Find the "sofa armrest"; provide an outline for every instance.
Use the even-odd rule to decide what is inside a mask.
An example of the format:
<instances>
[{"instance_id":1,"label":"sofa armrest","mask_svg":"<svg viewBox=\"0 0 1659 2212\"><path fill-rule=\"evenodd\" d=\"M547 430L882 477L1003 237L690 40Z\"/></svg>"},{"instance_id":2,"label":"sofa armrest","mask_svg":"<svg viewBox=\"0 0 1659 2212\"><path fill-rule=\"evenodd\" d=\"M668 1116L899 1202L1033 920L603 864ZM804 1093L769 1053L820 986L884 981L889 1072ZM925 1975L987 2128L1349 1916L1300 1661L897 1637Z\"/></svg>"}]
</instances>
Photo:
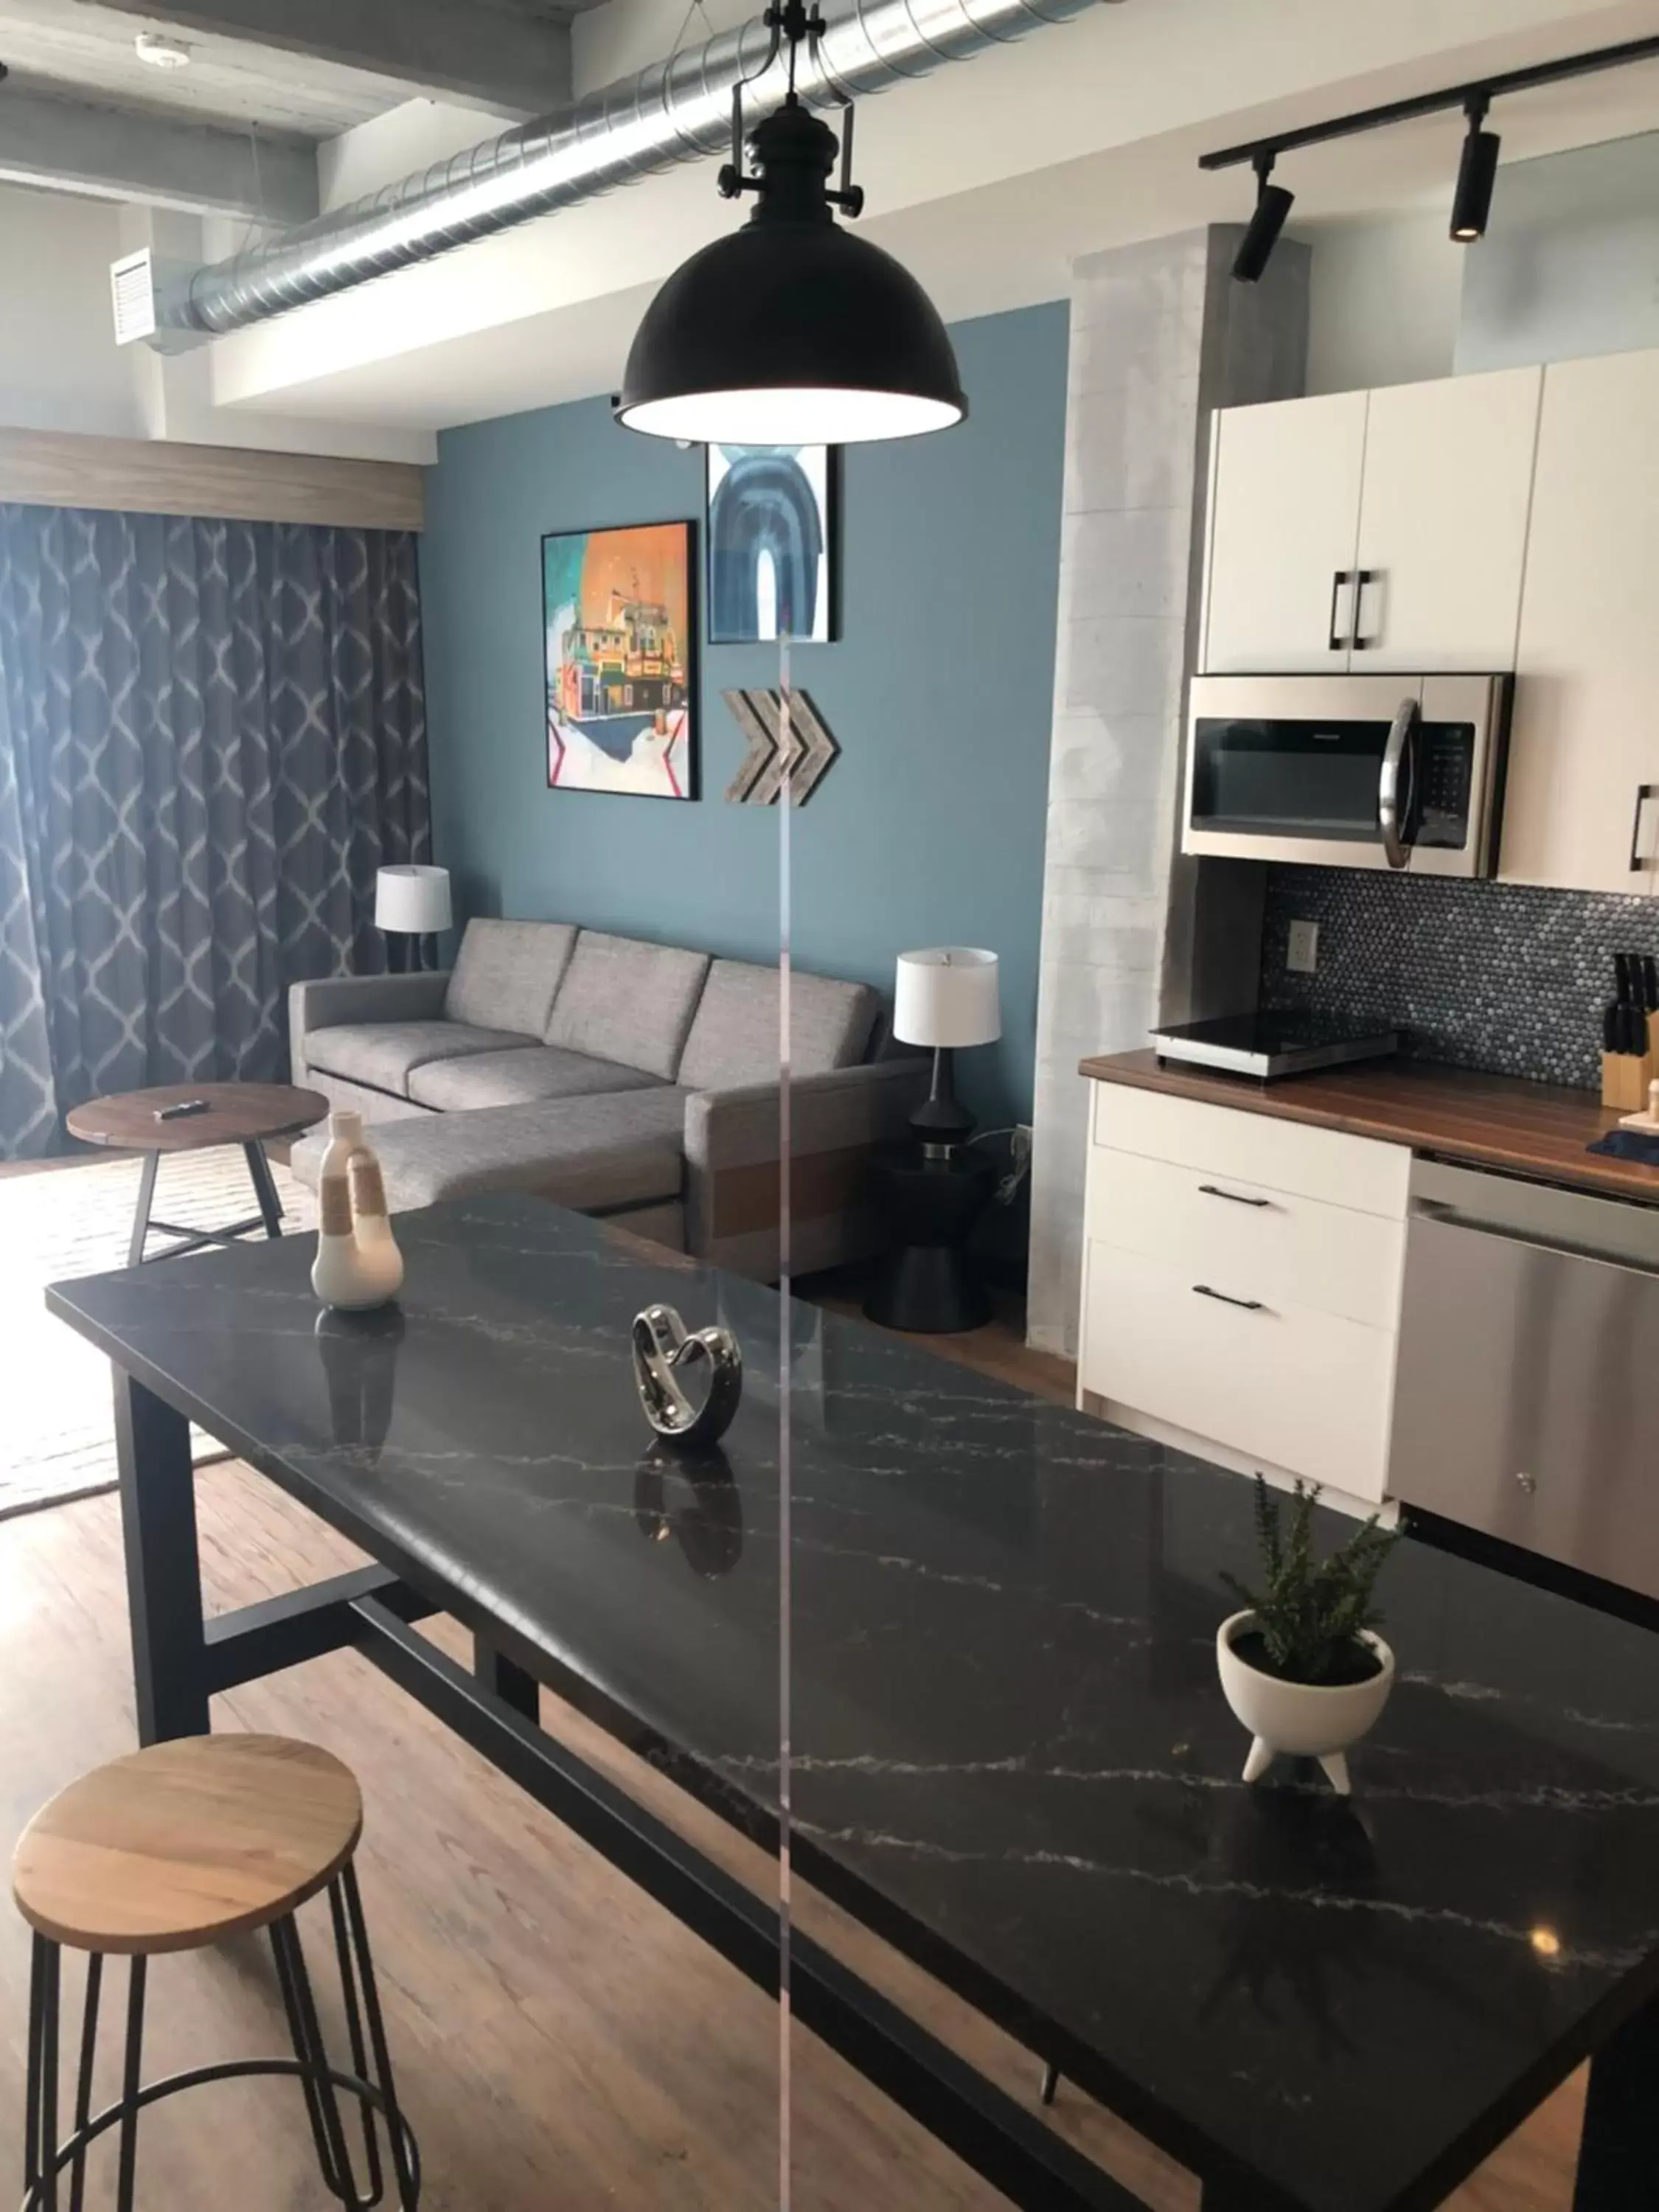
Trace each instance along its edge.
<instances>
[{"instance_id":1,"label":"sofa armrest","mask_svg":"<svg viewBox=\"0 0 1659 2212\"><path fill-rule=\"evenodd\" d=\"M441 970L357 977L335 977L293 984L289 992L289 1042L293 1080L301 1082L307 1066L303 1041L313 1030L345 1024L432 1019L441 1017L451 971Z\"/></svg>"},{"instance_id":2,"label":"sofa armrest","mask_svg":"<svg viewBox=\"0 0 1659 2212\"><path fill-rule=\"evenodd\" d=\"M904 1138L910 1112L928 1093L930 1060L906 1056L791 1081L791 1268L799 1275L863 1257L883 1248L886 1233L868 1201L868 1161L874 1147ZM781 1085L769 1083L692 1094L686 1105L688 1246L695 1255L769 1282L781 1269Z\"/></svg>"}]
</instances>

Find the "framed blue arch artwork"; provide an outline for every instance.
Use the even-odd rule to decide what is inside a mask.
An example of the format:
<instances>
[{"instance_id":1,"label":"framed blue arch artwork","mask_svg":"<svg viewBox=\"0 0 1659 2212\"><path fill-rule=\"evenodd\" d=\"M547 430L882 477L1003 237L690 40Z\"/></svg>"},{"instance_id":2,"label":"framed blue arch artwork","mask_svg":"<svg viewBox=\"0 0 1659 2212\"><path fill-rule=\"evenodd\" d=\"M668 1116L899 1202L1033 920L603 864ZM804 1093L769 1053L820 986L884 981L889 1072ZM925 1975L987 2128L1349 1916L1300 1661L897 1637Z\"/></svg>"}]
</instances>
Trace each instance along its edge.
<instances>
[{"instance_id":1,"label":"framed blue arch artwork","mask_svg":"<svg viewBox=\"0 0 1659 2212\"><path fill-rule=\"evenodd\" d=\"M827 642L837 635L836 550L838 450L823 447L750 447L711 445L707 447L708 635L711 644L769 641L785 633L799 641Z\"/></svg>"}]
</instances>

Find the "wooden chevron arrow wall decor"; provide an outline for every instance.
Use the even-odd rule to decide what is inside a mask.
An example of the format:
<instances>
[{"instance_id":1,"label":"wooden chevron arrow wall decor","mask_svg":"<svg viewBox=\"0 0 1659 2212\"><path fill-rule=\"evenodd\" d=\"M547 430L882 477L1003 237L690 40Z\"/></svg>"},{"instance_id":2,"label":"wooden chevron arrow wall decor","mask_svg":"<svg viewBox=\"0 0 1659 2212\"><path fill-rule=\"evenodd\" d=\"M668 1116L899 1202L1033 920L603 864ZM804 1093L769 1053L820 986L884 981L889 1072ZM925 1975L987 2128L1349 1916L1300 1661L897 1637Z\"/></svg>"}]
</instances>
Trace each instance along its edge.
<instances>
[{"instance_id":1,"label":"wooden chevron arrow wall decor","mask_svg":"<svg viewBox=\"0 0 1659 2212\"><path fill-rule=\"evenodd\" d=\"M747 751L726 793L727 799L735 804L766 805L778 803L786 767L781 731L785 719L783 696L778 690L729 690L721 694L747 744ZM842 750L805 691L791 690L788 703L788 765L792 802L799 806L813 795Z\"/></svg>"}]
</instances>

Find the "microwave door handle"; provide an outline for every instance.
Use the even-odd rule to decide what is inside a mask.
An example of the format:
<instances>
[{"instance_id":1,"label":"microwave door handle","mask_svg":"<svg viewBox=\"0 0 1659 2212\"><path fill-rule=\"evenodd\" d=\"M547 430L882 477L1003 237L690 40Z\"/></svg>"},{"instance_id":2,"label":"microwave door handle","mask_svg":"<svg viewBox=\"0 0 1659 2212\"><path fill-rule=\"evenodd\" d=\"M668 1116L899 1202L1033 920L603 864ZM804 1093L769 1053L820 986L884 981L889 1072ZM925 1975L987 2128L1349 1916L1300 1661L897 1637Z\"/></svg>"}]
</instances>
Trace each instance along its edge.
<instances>
[{"instance_id":1,"label":"microwave door handle","mask_svg":"<svg viewBox=\"0 0 1659 2212\"><path fill-rule=\"evenodd\" d=\"M1402 700L1395 715L1381 763L1378 796L1378 818L1385 856L1391 869L1402 869L1408 864L1409 852L1405 836L1412 793L1409 781L1404 800L1401 796L1402 774L1410 774L1409 747L1420 714L1417 700L1409 697Z\"/></svg>"}]
</instances>

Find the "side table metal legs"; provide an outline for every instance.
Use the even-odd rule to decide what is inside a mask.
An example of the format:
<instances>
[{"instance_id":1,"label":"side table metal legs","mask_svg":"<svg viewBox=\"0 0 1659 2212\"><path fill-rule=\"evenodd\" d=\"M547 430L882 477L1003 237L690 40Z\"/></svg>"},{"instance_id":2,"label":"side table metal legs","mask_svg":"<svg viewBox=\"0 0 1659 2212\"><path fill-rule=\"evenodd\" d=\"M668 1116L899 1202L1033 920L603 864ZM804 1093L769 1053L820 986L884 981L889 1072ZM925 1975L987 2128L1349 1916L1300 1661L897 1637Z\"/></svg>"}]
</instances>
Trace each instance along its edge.
<instances>
[{"instance_id":1,"label":"side table metal legs","mask_svg":"<svg viewBox=\"0 0 1659 2212\"><path fill-rule=\"evenodd\" d=\"M133 1227L129 1247L128 1265L136 1267L144 1262L146 1245L151 1225L151 1212L159 1166L160 1155L152 1152L143 1156Z\"/></svg>"},{"instance_id":2,"label":"side table metal legs","mask_svg":"<svg viewBox=\"0 0 1659 2212\"><path fill-rule=\"evenodd\" d=\"M227 1246L260 1229L270 1239L282 1235L283 1208L263 1143L252 1139L241 1146L259 1212L218 1230L191 1229L154 1218L152 1211L161 1154L148 1151L143 1157L134 1222L129 1246L128 1264L133 1267L144 1263L148 1256L158 1261L213 1246ZM153 1234L168 1236L176 1240L164 1249L147 1255L148 1241Z\"/></svg>"},{"instance_id":3,"label":"side table metal legs","mask_svg":"<svg viewBox=\"0 0 1659 2212\"><path fill-rule=\"evenodd\" d=\"M295 1921L291 1915L272 1924L270 1933L294 2057L226 2062L142 2084L142 2057L148 1960L143 1954L131 1959L121 2097L94 2117L91 2104L104 1959L89 1954L72 2133L60 2144L57 2136L62 1950L39 1933L34 1936L28 2031L23 2212L83 2212L87 2148L111 2129L120 2129L115 2212L135 2212L139 2116L149 2105L209 2082L255 2076L298 2077L325 2185L347 2212L369 2212L387 2200L404 2212L417 2212L421 2187L418 2148L398 2105L356 1871L349 1863L327 1890L350 2052L350 2071L334 2067L327 2052ZM366 2172L362 2184L348 2145L339 2103L342 2093L361 2108ZM390 2199L379 2135L384 2122L392 2170ZM67 2198L59 2188L67 2168Z\"/></svg>"},{"instance_id":4,"label":"side table metal legs","mask_svg":"<svg viewBox=\"0 0 1659 2212\"><path fill-rule=\"evenodd\" d=\"M263 1143L256 1139L245 1142L243 1149L264 1231L269 1238L280 1237L283 1210Z\"/></svg>"}]
</instances>

